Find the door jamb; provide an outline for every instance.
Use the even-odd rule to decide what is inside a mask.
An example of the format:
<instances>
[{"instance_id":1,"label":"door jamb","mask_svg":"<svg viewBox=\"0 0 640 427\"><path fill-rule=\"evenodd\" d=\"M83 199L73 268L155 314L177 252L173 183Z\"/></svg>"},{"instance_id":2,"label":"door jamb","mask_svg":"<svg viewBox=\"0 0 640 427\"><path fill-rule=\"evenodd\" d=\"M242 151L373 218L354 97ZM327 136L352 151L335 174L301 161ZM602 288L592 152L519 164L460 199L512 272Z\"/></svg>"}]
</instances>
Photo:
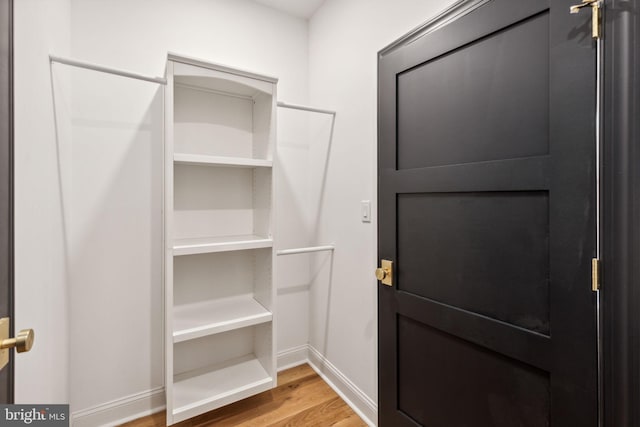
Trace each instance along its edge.
<instances>
[{"instance_id":1,"label":"door jamb","mask_svg":"<svg viewBox=\"0 0 640 427\"><path fill-rule=\"evenodd\" d=\"M2 81L0 85L0 172L3 176L0 182L0 233L2 241L0 241L0 288L3 292L0 298L8 300L8 312L5 312L4 303L0 313L2 317L7 316L11 318L9 333L14 336L14 265L14 168L13 164L14 146L14 87L13 56L14 4L13 0L0 0L0 5L2 9L0 27L1 58L2 68ZM14 400L14 352L10 352L9 365L4 367L1 377L7 381L7 390L2 390L1 395L11 404Z\"/></svg>"},{"instance_id":2,"label":"door jamb","mask_svg":"<svg viewBox=\"0 0 640 427\"><path fill-rule=\"evenodd\" d=\"M640 166L640 99L640 54L636 51L640 40L640 11L632 0L607 0L604 30L604 77L602 207L603 219L602 228L603 245L602 264L603 350L604 376L603 381L604 415L604 426L640 427L640 407L637 403L640 398Z\"/></svg>"}]
</instances>

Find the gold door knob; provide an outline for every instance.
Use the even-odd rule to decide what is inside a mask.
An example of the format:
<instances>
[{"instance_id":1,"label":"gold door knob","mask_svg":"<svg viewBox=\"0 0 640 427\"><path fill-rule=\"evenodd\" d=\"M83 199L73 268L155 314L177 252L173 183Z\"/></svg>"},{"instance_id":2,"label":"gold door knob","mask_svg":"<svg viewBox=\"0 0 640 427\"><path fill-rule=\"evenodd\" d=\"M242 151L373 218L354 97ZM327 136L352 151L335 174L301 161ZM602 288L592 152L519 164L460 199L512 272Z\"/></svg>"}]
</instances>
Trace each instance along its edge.
<instances>
[{"instance_id":1,"label":"gold door knob","mask_svg":"<svg viewBox=\"0 0 640 427\"><path fill-rule=\"evenodd\" d=\"M377 268L375 271L375 275L378 280L381 281L388 277L390 273L390 271L389 269Z\"/></svg>"},{"instance_id":2,"label":"gold door knob","mask_svg":"<svg viewBox=\"0 0 640 427\"><path fill-rule=\"evenodd\" d=\"M393 284L393 274L392 261L386 260L381 260L381 267L375 270L375 275L377 280L381 281L383 285L392 286Z\"/></svg>"},{"instance_id":3,"label":"gold door knob","mask_svg":"<svg viewBox=\"0 0 640 427\"><path fill-rule=\"evenodd\" d=\"M21 353L30 351L33 345L34 341L34 333L33 329L24 329L19 332L15 338L3 339L0 343L0 349L6 349L15 347L17 352Z\"/></svg>"}]
</instances>

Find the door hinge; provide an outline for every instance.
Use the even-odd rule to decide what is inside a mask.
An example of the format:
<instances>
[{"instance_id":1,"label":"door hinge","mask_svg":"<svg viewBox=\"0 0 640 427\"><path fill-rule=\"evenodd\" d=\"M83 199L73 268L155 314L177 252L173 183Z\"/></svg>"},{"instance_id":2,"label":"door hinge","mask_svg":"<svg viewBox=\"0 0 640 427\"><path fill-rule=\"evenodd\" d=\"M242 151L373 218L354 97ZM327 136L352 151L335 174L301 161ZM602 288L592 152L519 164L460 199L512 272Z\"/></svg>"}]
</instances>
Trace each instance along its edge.
<instances>
[{"instance_id":1,"label":"door hinge","mask_svg":"<svg viewBox=\"0 0 640 427\"><path fill-rule=\"evenodd\" d=\"M602 33L601 29L602 21L602 10L601 12L602 4L602 0L582 0L582 3L575 5L570 6L570 13L575 14L579 13L581 9L585 7L590 6L592 13L592 38L596 39L600 39Z\"/></svg>"},{"instance_id":2,"label":"door hinge","mask_svg":"<svg viewBox=\"0 0 640 427\"><path fill-rule=\"evenodd\" d=\"M597 258L593 258L592 261L592 291L596 292L600 290L601 278L601 263L599 259Z\"/></svg>"}]
</instances>

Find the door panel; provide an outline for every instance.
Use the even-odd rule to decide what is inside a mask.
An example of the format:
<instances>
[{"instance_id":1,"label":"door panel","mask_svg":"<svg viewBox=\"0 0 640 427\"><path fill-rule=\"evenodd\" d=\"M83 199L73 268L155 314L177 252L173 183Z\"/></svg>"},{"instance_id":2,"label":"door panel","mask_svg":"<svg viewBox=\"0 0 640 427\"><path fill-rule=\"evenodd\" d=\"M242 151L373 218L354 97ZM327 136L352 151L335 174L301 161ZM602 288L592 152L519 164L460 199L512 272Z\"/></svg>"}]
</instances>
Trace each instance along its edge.
<instances>
[{"instance_id":1,"label":"door panel","mask_svg":"<svg viewBox=\"0 0 640 427\"><path fill-rule=\"evenodd\" d=\"M426 193L416 194L399 194L398 199L398 217L404 219L398 223L397 249L398 290L457 307L541 333L549 334L549 253L548 192L525 192Z\"/></svg>"},{"instance_id":2,"label":"door panel","mask_svg":"<svg viewBox=\"0 0 640 427\"><path fill-rule=\"evenodd\" d=\"M439 426L458 426L535 427L548 425L550 402L548 373L513 359L432 328L401 315L398 321L399 390L399 409L421 424ZM439 387L427 387L424 393L414 393L422 384L435 383ZM416 341L423 342L430 345L415 346Z\"/></svg>"},{"instance_id":3,"label":"door panel","mask_svg":"<svg viewBox=\"0 0 640 427\"><path fill-rule=\"evenodd\" d=\"M546 11L416 66L398 74L397 91L398 133L397 141L398 169L403 169L522 157L547 154L549 129L548 116L549 89L548 42L549 15Z\"/></svg>"},{"instance_id":4,"label":"door panel","mask_svg":"<svg viewBox=\"0 0 640 427\"><path fill-rule=\"evenodd\" d=\"M595 294L590 291L590 262L595 253L595 45L590 36L590 15L569 15L570 1L492 0L445 26L381 53L379 63L379 258L394 261L394 287L379 285L379 389L380 426L426 425L431 426L597 426L597 360Z\"/></svg>"}]
</instances>

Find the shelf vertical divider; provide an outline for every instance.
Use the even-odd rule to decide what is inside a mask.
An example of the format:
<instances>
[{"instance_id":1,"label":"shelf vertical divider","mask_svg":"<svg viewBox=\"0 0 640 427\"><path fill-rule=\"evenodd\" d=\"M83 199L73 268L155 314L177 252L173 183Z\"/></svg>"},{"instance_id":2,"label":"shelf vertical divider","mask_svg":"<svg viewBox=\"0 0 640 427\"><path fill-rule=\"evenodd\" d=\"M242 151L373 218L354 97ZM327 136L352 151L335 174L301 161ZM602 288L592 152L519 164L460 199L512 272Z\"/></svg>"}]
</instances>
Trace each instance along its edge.
<instances>
[{"instance_id":1,"label":"shelf vertical divider","mask_svg":"<svg viewBox=\"0 0 640 427\"><path fill-rule=\"evenodd\" d=\"M173 277L173 220L174 198L174 161L173 157L174 149L174 90L173 61L167 61L166 68L167 83L164 93L164 163L164 208L163 217L164 227L163 232L164 280L164 332L165 360L165 380L166 422L168 426L174 423L173 416L174 403L173 396L173 380L174 376L173 369Z\"/></svg>"}]
</instances>

